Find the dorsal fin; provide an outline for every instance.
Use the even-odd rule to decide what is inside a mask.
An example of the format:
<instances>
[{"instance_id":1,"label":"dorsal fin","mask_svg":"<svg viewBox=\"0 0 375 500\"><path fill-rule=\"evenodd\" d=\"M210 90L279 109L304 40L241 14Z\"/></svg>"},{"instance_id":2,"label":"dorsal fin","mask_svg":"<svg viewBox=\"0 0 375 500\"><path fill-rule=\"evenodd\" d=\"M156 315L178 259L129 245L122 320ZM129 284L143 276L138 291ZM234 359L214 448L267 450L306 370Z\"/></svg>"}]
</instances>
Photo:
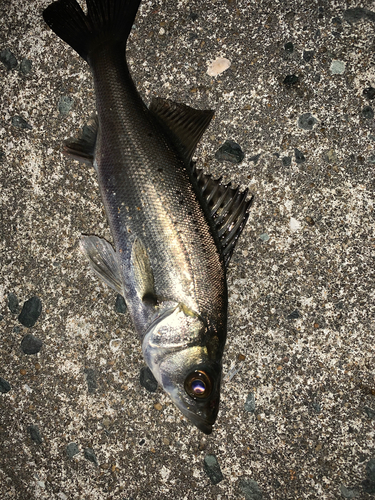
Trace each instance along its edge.
<instances>
[{"instance_id":1,"label":"dorsal fin","mask_svg":"<svg viewBox=\"0 0 375 500\"><path fill-rule=\"evenodd\" d=\"M162 98L153 98L149 110L157 117L159 121L165 125L177 144L176 145L180 150L186 160L190 162L192 156L200 139L207 128L214 114L213 110L198 110L190 107L184 104L178 103Z\"/></svg>"},{"instance_id":2,"label":"dorsal fin","mask_svg":"<svg viewBox=\"0 0 375 500\"><path fill-rule=\"evenodd\" d=\"M249 215L249 210L254 198L253 196L247 200L248 189L240 192L239 187L232 189L230 183L226 185L221 184L221 178L214 180L210 174L204 174L202 169L197 169L194 163L192 166L192 173L195 178L212 216L219 239L223 258L227 268L237 241L245 225Z\"/></svg>"}]
</instances>

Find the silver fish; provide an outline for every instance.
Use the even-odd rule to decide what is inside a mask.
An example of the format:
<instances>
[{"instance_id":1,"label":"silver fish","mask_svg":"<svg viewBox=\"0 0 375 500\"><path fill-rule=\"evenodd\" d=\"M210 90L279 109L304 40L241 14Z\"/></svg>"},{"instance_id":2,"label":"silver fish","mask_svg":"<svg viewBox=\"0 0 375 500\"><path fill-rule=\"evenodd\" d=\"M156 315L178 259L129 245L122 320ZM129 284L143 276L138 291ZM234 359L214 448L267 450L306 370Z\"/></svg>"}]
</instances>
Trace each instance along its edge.
<instances>
[{"instance_id":1,"label":"silver fish","mask_svg":"<svg viewBox=\"0 0 375 500\"><path fill-rule=\"evenodd\" d=\"M54 32L87 61L92 71L96 97L97 118L88 126L80 139L67 141L64 152L77 159L93 164L96 170L101 194L112 234L114 246L97 236L82 237L81 245L95 273L110 286L124 297L136 331L141 341L145 361L160 384L183 414L204 433L209 434L218 414L223 353L227 329L227 295L226 270L235 245L248 217L251 200L247 200L247 191L241 192L212 178L196 168L191 159L199 140L211 121L213 110L201 111L163 99L154 99L148 109L143 102L131 78L126 60L126 43L141 0L87 0L87 16L75 0L58 0L43 12L44 19Z\"/></svg>"}]
</instances>

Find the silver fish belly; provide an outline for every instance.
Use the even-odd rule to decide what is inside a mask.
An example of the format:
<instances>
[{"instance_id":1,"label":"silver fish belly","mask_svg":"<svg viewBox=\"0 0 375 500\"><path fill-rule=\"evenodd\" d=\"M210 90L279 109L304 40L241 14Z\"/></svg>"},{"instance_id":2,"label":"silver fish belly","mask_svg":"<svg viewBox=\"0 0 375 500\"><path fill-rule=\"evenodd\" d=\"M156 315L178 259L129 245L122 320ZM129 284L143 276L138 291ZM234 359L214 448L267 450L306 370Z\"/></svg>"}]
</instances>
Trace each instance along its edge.
<instances>
[{"instance_id":1,"label":"silver fish belly","mask_svg":"<svg viewBox=\"0 0 375 500\"><path fill-rule=\"evenodd\" d=\"M247 193L227 186L196 169L191 159L197 144L213 116L212 110L201 111L163 99L154 99L149 108L145 106L130 76L125 55L126 42L141 0L87 0L88 11L86 16L75 0L59 0L48 7L43 14L47 24L88 62L92 70L96 97L97 118L80 139L67 141L64 152L77 159L93 164L97 172L100 190L112 234L114 247L104 240L94 236L83 236L81 245L95 273L124 297L135 328L141 341L145 360L159 383L186 417L203 432L209 434L216 419L219 406L223 351L226 339L227 305L226 269L238 238L247 220L251 201L246 199Z\"/></svg>"}]
</instances>

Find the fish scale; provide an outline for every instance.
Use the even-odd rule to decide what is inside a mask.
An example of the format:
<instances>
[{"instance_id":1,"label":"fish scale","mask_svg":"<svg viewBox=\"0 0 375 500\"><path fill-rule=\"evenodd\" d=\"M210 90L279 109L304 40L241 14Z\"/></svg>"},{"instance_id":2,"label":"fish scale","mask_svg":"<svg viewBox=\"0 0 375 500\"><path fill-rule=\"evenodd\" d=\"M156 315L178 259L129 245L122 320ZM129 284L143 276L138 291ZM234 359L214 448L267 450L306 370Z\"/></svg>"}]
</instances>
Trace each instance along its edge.
<instances>
[{"instance_id":1,"label":"fish scale","mask_svg":"<svg viewBox=\"0 0 375 500\"><path fill-rule=\"evenodd\" d=\"M164 298L173 299L187 305L205 317L208 309L212 315L212 304L218 304L219 313L222 307L217 297L222 297L225 284L224 268L205 215L194 191L185 166L172 146L168 143L150 114L141 100L127 71L125 58L111 47L89 58L93 73L99 123L99 133L95 155L100 189L117 251L123 250L121 255L125 286L129 287L132 282L132 270L129 264L132 241L136 237L141 238L153 265L156 294ZM181 204L176 192L183 192L183 204ZM131 287L125 294L134 297L134 291ZM148 216L154 214L153 220Z\"/></svg>"}]
</instances>

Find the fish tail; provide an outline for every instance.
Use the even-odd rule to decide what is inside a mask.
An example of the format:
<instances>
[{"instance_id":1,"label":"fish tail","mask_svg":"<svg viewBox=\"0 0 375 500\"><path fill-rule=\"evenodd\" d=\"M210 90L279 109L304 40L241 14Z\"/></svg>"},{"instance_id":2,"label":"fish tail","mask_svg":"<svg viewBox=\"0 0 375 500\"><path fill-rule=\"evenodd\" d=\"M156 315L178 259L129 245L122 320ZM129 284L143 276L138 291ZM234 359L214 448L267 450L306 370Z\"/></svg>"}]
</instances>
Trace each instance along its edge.
<instances>
[{"instance_id":1,"label":"fish tail","mask_svg":"<svg viewBox=\"0 0 375 500\"><path fill-rule=\"evenodd\" d=\"M58 0L47 7L43 13L44 20L57 35L68 44L84 59L89 62L89 54L99 46L108 43L123 45L125 51L125 45L133 24L141 0L86 0L87 8L87 15L83 11L76 0Z\"/></svg>"}]
</instances>

